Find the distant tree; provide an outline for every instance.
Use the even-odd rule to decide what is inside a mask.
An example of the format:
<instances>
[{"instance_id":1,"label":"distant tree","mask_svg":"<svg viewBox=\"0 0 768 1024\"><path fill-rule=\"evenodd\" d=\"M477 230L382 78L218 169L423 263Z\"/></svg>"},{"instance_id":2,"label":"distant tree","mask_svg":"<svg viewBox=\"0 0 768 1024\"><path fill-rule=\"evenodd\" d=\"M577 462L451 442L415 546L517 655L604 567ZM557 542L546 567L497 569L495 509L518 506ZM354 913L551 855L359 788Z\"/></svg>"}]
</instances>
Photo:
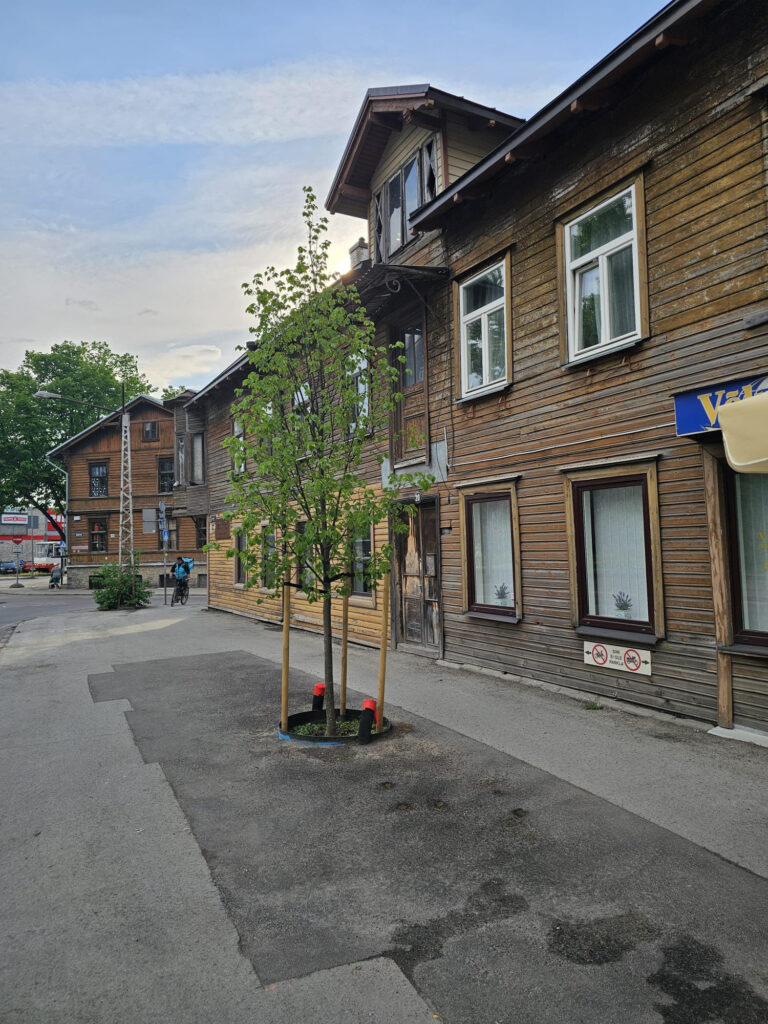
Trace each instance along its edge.
<instances>
[{"instance_id":1,"label":"distant tree","mask_svg":"<svg viewBox=\"0 0 768 1024\"><path fill-rule=\"evenodd\" d=\"M164 402L173 398L187 390L186 385L169 385L164 388L161 393L161 397Z\"/></svg>"},{"instance_id":2,"label":"distant tree","mask_svg":"<svg viewBox=\"0 0 768 1024\"><path fill-rule=\"evenodd\" d=\"M44 458L48 451L94 422L101 414L94 406L107 410L120 408L123 382L127 399L156 390L139 370L135 356L113 352L105 342L63 342L52 346L50 352L27 351L18 370L0 369L0 507L31 506L39 510L63 537L63 532L47 511L63 512L65 502L64 475ZM39 390L60 394L73 402L34 398Z\"/></svg>"},{"instance_id":3,"label":"distant tree","mask_svg":"<svg viewBox=\"0 0 768 1024\"><path fill-rule=\"evenodd\" d=\"M270 580L277 594L285 577L297 578L309 601L322 601L327 735L335 734L331 604L333 590L349 592L355 541L399 509L399 485L410 483L428 489L433 479L421 475L373 485L364 470L364 458L378 446L379 463L383 458L390 416L401 397L397 391L402 346L376 343L374 328L354 288L332 279L327 268L329 242L324 236L327 221L318 218L313 190L305 188L304 218L307 243L299 248L295 267L279 271L271 267L243 287L253 303L247 309L255 318L253 350L249 353L250 369L232 413L243 429L225 443L233 457L232 494L236 533L246 540L228 553L242 560L248 585ZM372 587L389 571L390 546L373 551L364 573ZM407 529L407 516L392 516L393 529Z\"/></svg>"}]
</instances>

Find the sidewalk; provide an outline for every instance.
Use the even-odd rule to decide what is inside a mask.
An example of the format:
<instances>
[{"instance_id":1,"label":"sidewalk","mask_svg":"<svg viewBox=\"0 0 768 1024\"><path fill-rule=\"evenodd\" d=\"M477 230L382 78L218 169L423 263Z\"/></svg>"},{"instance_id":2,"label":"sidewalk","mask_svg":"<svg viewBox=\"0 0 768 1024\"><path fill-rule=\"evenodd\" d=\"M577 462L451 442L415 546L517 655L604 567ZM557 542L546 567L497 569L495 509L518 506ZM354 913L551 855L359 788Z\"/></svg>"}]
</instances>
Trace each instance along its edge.
<instances>
[{"instance_id":1,"label":"sidewalk","mask_svg":"<svg viewBox=\"0 0 768 1024\"><path fill-rule=\"evenodd\" d=\"M278 741L280 631L224 613L164 607L161 593L146 612L63 615L60 620L21 624L0 656L0 763L3 775L2 853L0 1021L234 1022L340 1024L447 1021L658 1022L648 1002L648 982L659 999L658 958L677 971L688 935L695 935L714 985L742 1007L740 1022L768 1020L765 929L768 750L709 737L700 727L609 709L590 711L566 696L395 654L388 663L387 714L401 724L389 747L319 752ZM319 637L292 633L293 709L304 708L323 663ZM582 930L568 932L571 917L608 930L619 954L603 962L566 946L585 942ZM350 648L350 687L373 694L379 652ZM340 828L333 810L339 798L350 805ZM332 821L337 834L332 843L323 823Z\"/></svg>"}]
</instances>

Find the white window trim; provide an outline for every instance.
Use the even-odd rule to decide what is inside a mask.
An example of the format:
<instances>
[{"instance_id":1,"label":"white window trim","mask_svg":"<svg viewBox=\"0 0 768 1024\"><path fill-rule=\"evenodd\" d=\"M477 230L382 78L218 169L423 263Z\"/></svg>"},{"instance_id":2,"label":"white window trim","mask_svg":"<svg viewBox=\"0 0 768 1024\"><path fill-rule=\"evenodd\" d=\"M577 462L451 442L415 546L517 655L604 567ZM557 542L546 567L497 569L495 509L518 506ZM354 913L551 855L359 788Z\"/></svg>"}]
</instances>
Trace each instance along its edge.
<instances>
[{"instance_id":1,"label":"white window trim","mask_svg":"<svg viewBox=\"0 0 768 1024\"><path fill-rule=\"evenodd\" d=\"M507 293L509 285L506 269L506 261L502 260L486 267L466 280L459 282L461 360L461 383L462 397L474 397L497 390L509 380L508 351L508 333L509 327L507 311ZM468 382L469 363L467 354L466 335L466 324L481 317L482 321L482 346L484 379L489 365L487 316L498 309L502 310L504 318L504 335L505 371L503 377L487 382L470 389ZM500 267L504 284L504 293L502 297L469 313L464 313L465 289L476 281L485 276L491 271Z\"/></svg>"},{"instance_id":2,"label":"white window trim","mask_svg":"<svg viewBox=\"0 0 768 1024\"><path fill-rule=\"evenodd\" d=\"M568 350L569 362L573 363L594 358L596 353L608 352L642 337L641 314L638 233L638 207L636 185L632 184L563 224L566 288ZM635 330L615 338L600 342L596 345L583 350L577 350L578 334L578 319L576 313L576 279L581 268L598 261L600 281L601 319L604 334L608 331L609 319L608 308L607 257L617 251L626 248L629 241L632 246ZM632 198L633 230L580 257L572 259L570 228L626 194L630 194Z\"/></svg>"}]
</instances>

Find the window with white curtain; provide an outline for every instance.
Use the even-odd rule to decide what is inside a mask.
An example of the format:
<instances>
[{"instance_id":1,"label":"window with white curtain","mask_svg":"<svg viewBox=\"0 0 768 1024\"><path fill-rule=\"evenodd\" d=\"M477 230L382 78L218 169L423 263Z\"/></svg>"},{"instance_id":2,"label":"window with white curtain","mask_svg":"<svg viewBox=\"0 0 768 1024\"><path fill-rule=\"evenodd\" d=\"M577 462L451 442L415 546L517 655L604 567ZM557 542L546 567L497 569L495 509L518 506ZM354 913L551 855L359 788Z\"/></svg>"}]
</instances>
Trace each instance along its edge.
<instances>
[{"instance_id":1,"label":"window with white curtain","mask_svg":"<svg viewBox=\"0 0 768 1024\"><path fill-rule=\"evenodd\" d=\"M644 475L582 482L575 486L574 506L580 622L584 625L594 621L616 620L624 625L651 631L653 596L653 584L651 573L647 483Z\"/></svg>"},{"instance_id":2,"label":"window with white curtain","mask_svg":"<svg viewBox=\"0 0 768 1024\"><path fill-rule=\"evenodd\" d=\"M563 225L563 241L566 281L568 351L570 361L588 357L597 352L641 337L641 316L636 185L634 184Z\"/></svg>"},{"instance_id":3,"label":"window with white curtain","mask_svg":"<svg viewBox=\"0 0 768 1024\"><path fill-rule=\"evenodd\" d=\"M730 499L733 511L732 520L732 548L734 607L736 633L747 639L768 644L768 475L735 473L730 476Z\"/></svg>"},{"instance_id":4,"label":"window with white curtain","mask_svg":"<svg viewBox=\"0 0 768 1024\"><path fill-rule=\"evenodd\" d=\"M506 271L503 261L466 280L459 286L460 301L461 341L462 394L466 396L483 390L507 379Z\"/></svg>"},{"instance_id":5,"label":"window with white curtain","mask_svg":"<svg viewBox=\"0 0 768 1024\"><path fill-rule=\"evenodd\" d=\"M466 500L468 575L468 600L469 610L482 610L515 615L515 582L511 503L509 493L500 493L470 496Z\"/></svg>"},{"instance_id":6,"label":"window with white curtain","mask_svg":"<svg viewBox=\"0 0 768 1024\"><path fill-rule=\"evenodd\" d=\"M204 447L204 433L196 433L191 435L191 451L190 484L201 484L205 482Z\"/></svg>"}]
</instances>

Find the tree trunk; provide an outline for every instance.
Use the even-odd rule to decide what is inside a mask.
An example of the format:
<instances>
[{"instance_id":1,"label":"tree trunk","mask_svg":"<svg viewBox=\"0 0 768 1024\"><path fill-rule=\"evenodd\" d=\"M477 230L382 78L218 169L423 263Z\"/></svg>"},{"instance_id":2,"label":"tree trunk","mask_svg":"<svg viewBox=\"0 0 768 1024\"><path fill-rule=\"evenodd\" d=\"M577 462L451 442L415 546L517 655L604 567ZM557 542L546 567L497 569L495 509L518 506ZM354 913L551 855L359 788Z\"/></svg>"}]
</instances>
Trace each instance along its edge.
<instances>
[{"instance_id":1,"label":"tree trunk","mask_svg":"<svg viewBox=\"0 0 768 1024\"><path fill-rule=\"evenodd\" d=\"M58 533L62 541L65 540L65 535L63 530L59 524L55 521L45 508L44 508L28 495L26 499L28 504L37 509Z\"/></svg>"},{"instance_id":2,"label":"tree trunk","mask_svg":"<svg viewBox=\"0 0 768 1024\"><path fill-rule=\"evenodd\" d=\"M324 650L324 673L326 720L326 736L332 736L336 734L335 698L333 676L333 648L330 582L324 584L325 593L323 597L323 628Z\"/></svg>"}]
</instances>

